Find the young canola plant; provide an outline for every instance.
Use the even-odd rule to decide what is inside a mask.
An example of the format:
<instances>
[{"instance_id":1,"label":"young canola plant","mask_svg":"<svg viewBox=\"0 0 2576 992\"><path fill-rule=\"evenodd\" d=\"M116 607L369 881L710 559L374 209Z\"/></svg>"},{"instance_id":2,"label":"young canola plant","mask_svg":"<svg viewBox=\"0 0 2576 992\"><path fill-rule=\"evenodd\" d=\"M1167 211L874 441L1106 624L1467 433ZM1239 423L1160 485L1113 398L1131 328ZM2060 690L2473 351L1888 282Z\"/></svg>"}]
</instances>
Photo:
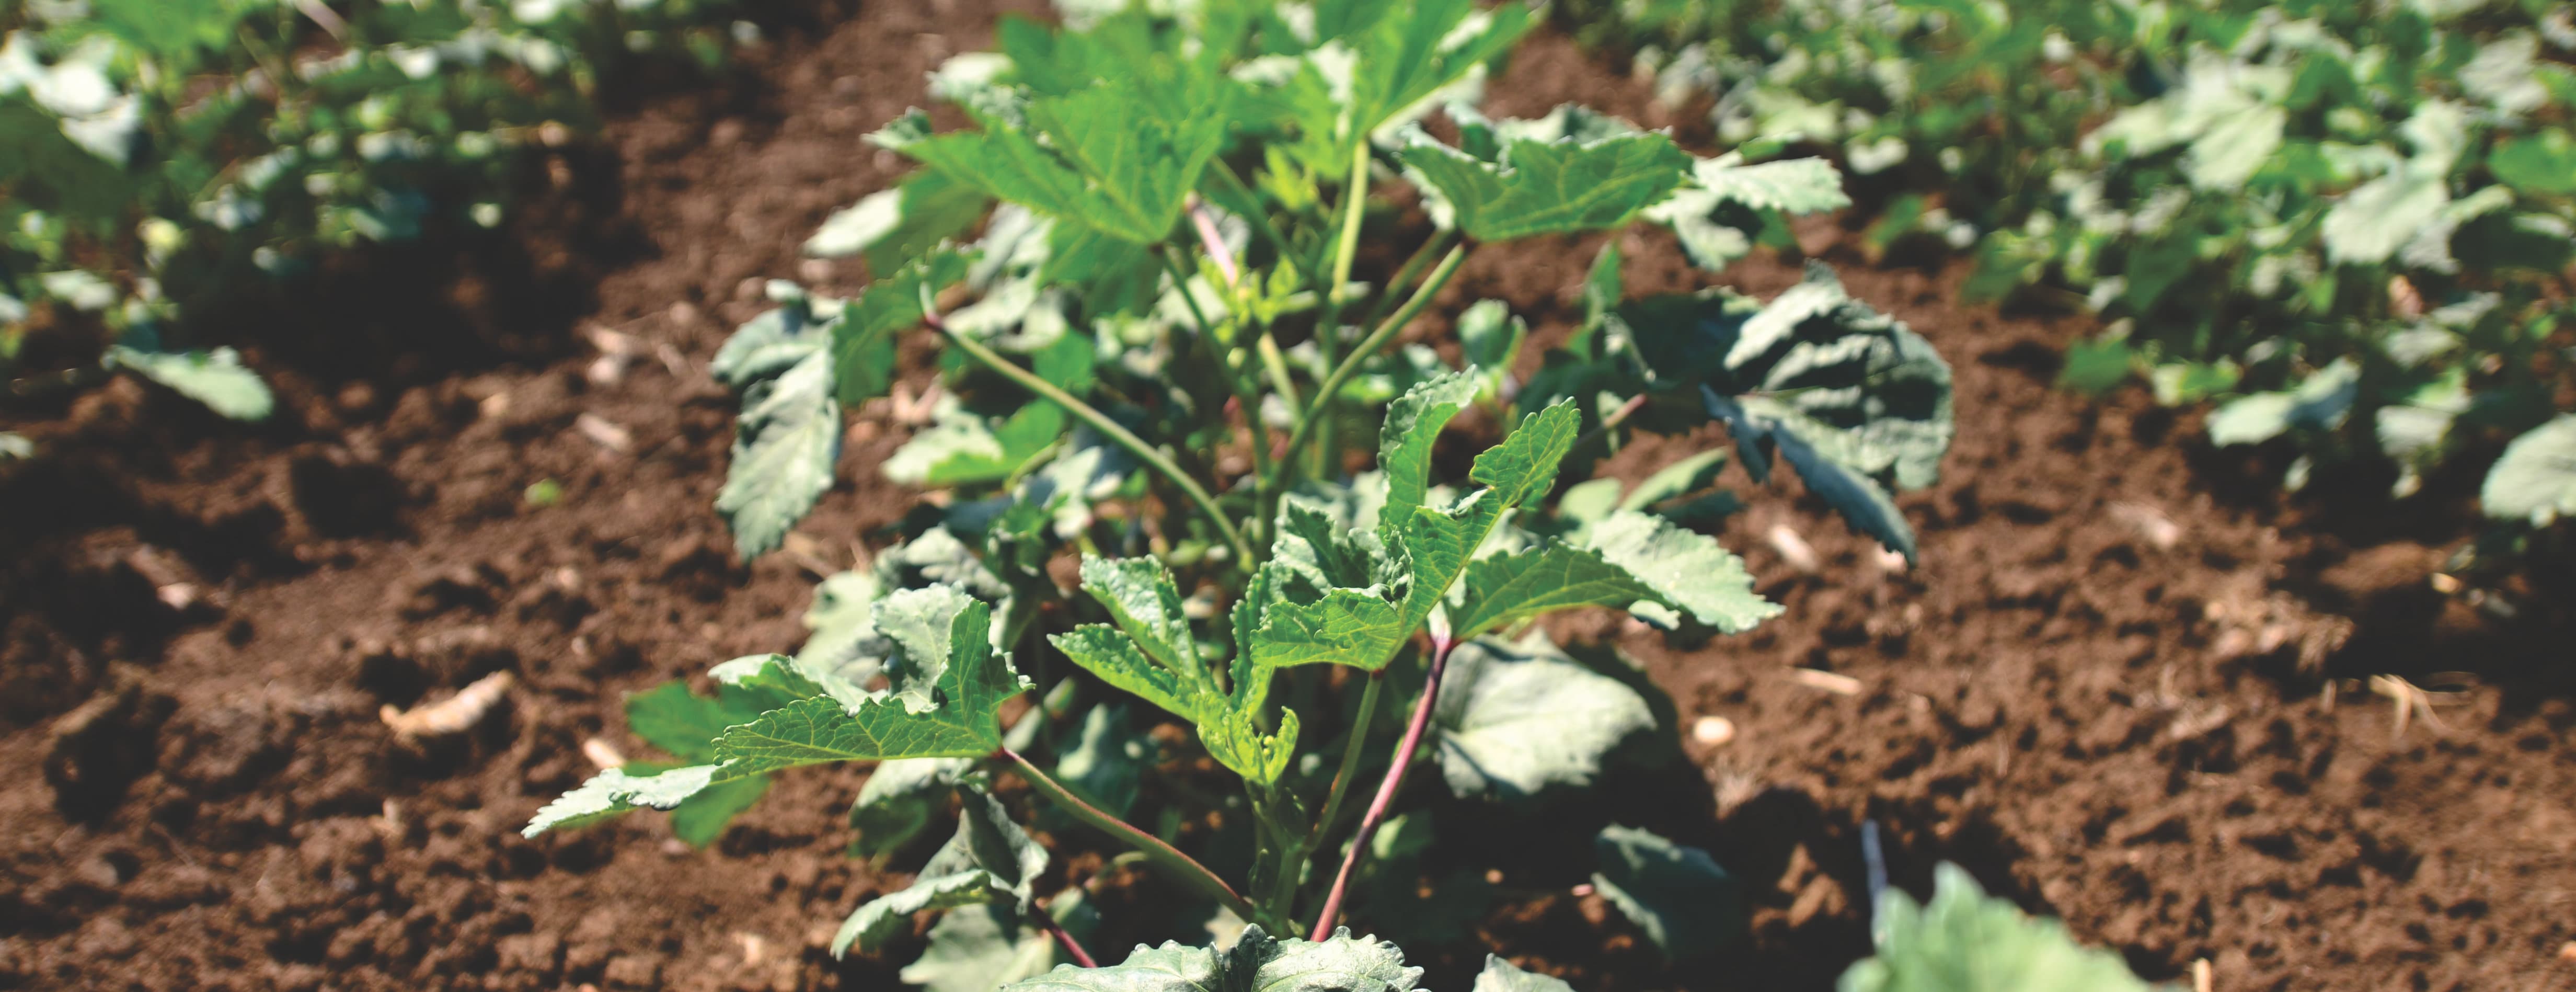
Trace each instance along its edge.
<instances>
[{"instance_id":1,"label":"young canola plant","mask_svg":"<svg viewBox=\"0 0 2576 992\"><path fill-rule=\"evenodd\" d=\"M847 301L776 283L777 308L741 328L713 366L744 397L731 470L718 502L746 558L777 547L832 481L846 407L890 393L899 334L935 333L946 390L924 428L881 466L889 478L951 494L906 520L907 539L819 587L802 650L718 664L710 697L675 682L629 700L631 728L681 761L612 768L540 810L529 836L645 808L669 810L680 838L708 844L787 768L877 761L851 812L857 855L895 858L957 799L957 829L904 887L859 905L838 930L833 953L882 948L922 911L946 911L906 981L946 989L1412 988L1397 946L1341 928L1356 913L1381 931L1455 940L1492 897L1480 874L1451 879L1427 899L1407 873L1428 841L1428 811L1398 809L1410 769L1427 762L1458 798L1508 801L1592 783L1615 745L1656 721L1639 691L1568 656L1534 622L1558 611L1607 606L1681 634L1740 633L1775 615L1736 556L1689 526L1733 505L1709 487L1726 451L1689 456L1635 486L1585 478L1592 463L1642 431L1681 435L1716 422L1754 478L1783 461L1859 529L1911 557L1915 538L1888 493L1930 483L1951 434L1949 370L1921 337L1848 297L1826 272L1765 303L1720 291L1623 300L1614 246L1592 268L1582 326L1520 379L1529 329L1497 300L1455 314L1458 368L1425 344L1393 348L1480 246L1659 223L1696 246L1727 245L1779 213L1841 206L1838 175L1822 162L1693 158L1662 135L1571 105L1536 120L1489 120L1470 108L1486 72L1531 25L1523 6L1201 3L1180 16L1067 9L1064 29L1006 19L996 51L954 58L931 83L973 126L937 134L916 110L871 137L922 168L827 222L808 252L864 256L875 279ZM1166 944L1105 968L1079 942L1097 918L1078 883L1039 900L1050 858L993 786L1005 774L1026 782L1052 832L1082 823L1205 905L1245 928L1226 950ZM1725 939L1730 882L1707 853L1613 824L1596 839L1597 888L1669 955L1688 958ZM1397 194L1409 186L1433 230L1381 284L1356 282L1361 241L1407 238ZM1159 741L1132 729L1131 696L1192 731ZM1458 473L1442 436L1455 425L1491 439ZM1563 987L1495 960L1478 987ZM1140 819L1146 771L1174 779L1159 823ZM1985 905L1946 882L1935 907ZM1206 788L1220 774L1240 782L1239 797ZM1422 123L1440 108L1454 141Z\"/></svg>"}]
</instances>

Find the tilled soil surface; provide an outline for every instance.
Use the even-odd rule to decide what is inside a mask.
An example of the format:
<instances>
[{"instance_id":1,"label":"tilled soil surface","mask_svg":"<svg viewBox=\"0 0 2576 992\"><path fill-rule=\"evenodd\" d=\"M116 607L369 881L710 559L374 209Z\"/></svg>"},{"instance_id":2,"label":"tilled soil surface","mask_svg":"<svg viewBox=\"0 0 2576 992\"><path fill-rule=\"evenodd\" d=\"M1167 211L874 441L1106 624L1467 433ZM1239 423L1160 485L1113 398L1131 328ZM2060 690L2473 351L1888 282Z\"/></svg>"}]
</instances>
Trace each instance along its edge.
<instances>
[{"instance_id":1,"label":"tilled soil surface","mask_svg":"<svg viewBox=\"0 0 2576 992\"><path fill-rule=\"evenodd\" d=\"M858 137L923 98L921 76L947 55L984 46L997 11L973 0L875 5L777 25L740 79L622 111L600 150L548 169L565 183L503 240L389 253L341 267L263 313L251 360L278 375L279 422L246 430L124 383L12 424L53 454L0 479L0 765L18 769L0 788L0 987L155 989L891 988L913 945L837 963L822 948L834 923L880 883L841 852L857 771L792 774L712 851L689 851L654 816L530 842L515 832L537 806L590 774L586 739L624 746L622 695L740 654L792 647L816 570L846 566L917 499L875 472L902 434L881 401L857 416L841 478L793 551L741 567L710 505L724 466L734 401L704 370L727 329L761 309L758 279L787 276L846 292L860 267L799 263L793 249L824 216L901 172ZM1485 918L1478 941L1591 988L1821 988L1866 949L1861 824L1883 829L1896 882L1920 893L1943 858L2163 980L2209 958L2220 989L2541 989L2576 985L2576 747L2564 631L2506 629L2429 589L2459 502L2435 497L2377 520L2307 517L2204 448L2195 425L2128 394L2098 404L2048 388L2076 320L2009 317L1956 302L1957 274L1872 266L1837 247L1831 222L1802 230L1862 298L1923 331L1957 368L1959 437L1940 487L1901 500L1923 535L1920 565L1894 569L1790 483L1752 488L1723 533L1789 613L1753 634L1683 650L1596 616L1558 633L1621 646L1672 699L1674 721L1731 720L1725 744L1681 735L1697 770L1617 780L1606 806L1715 853L1748 889L1753 937L1712 966L1671 969L1577 884L1587 859L1530 852L1528 887ZM1527 114L1576 98L1694 138L1689 115L1648 107L1644 87L1545 36L1492 88L1494 111ZM1597 237L1479 254L1443 302L1505 297L1549 334L1568 325ZM377 710L437 698L495 671L515 678L499 709L463 737L398 741ZM1631 293L1724 283L1768 296L1796 281L1795 261L1760 257L1715 280L1687 271L1667 241L1628 243ZM2391 700L2353 680L2382 672L2466 689L2431 695L2399 732ZM600 362L583 330L626 333L649 346L628 362ZM1603 469L1640 474L1689 448L1638 444ZM1429 951L1435 988L1464 985L1473 952ZM562 501L534 507L525 488L551 478Z\"/></svg>"}]
</instances>

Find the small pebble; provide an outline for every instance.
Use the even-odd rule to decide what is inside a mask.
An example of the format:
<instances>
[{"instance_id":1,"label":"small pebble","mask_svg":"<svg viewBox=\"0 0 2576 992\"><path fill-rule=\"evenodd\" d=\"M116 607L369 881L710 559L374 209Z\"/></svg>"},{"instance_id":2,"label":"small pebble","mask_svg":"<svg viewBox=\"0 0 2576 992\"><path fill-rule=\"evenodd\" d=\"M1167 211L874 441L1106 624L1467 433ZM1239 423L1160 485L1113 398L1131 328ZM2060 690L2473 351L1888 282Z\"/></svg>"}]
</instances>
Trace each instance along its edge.
<instances>
[{"instance_id":1,"label":"small pebble","mask_svg":"<svg viewBox=\"0 0 2576 992\"><path fill-rule=\"evenodd\" d=\"M2576 941L2569 941L2562 945L2558 952L2558 958L2563 962L2576 964Z\"/></svg>"},{"instance_id":2,"label":"small pebble","mask_svg":"<svg viewBox=\"0 0 2576 992\"><path fill-rule=\"evenodd\" d=\"M1721 716L1700 716L1692 725L1692 737L1702 745L1714 747L1726 744L1736 736L1736 727L1731 720Z\"/></svg>"},{"instance_id":3,"label":"small pebble","mask_svg":"<svg viewBox=\"0 0 2576 992\"><path fill-rule=\"evenodd\" d=\"M1768 542L1786 565L1800 573L1813 574L1819 571L1821 566L1820 558L1809 543L1793 529L1785 525L1774 525L1766 535Z\"/></svg>"}]
</instances>

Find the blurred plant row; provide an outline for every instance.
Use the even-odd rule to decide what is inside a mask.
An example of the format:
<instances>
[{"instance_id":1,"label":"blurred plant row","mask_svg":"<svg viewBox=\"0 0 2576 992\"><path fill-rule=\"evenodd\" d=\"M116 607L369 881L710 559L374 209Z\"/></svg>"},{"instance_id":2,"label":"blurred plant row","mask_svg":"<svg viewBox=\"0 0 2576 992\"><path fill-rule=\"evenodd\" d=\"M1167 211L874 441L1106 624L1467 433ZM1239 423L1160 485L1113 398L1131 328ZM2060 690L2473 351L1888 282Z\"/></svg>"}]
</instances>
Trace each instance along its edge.
<instances>
[{"instance_id":1,"label":"blurred plant row","mask_svg":"<svg viewBox=\"0 0 2576 992\"><path fill-rule=\"evenodd\" d=\"M1860 240L1869 254L1972 252L1971 296L2099 313L2105 330L2068 353L2064 384L2099 391L2140 376L2168 406L2218 401L2207 431L2220 446L2291 439L2286 485L2298 489L2316 471L2377 465L2402 499L2451 458L2495 459L2481 492L2488 516L2541 524L2576 511L2576 388L2569 285L2576 231L2576 23L2568 6L2539 0L2212 0L2196 3L2143 0L1898 0L1573 0L1561 10L1587 41L1632 49L1667 101L1710 99L1720 141L1821 145L1840 153L1856 200L1877 212ZM2528 533L2511 525L2498 532L2510 544Z\"/></svg>"},{"instance_id":2,"label":"blurred plant row","mask_svg":"<svg viewBox=\"0 0 2576 992\"><path fill-rule=\"evenodd\" d=\"M178 315L247 279L289 275L331 249L414 238L445 220L492 228L502 222L523 146L561 143L596 119L591 99L603 77L638 55L668 54L712 65L751 25L724 21L728 0L75 0L0 0L0 324L0 376L13 396L54 392L123 368L157 380L233 418L259 419L271 406L267 390L231 349L188 350Z\"/></svg>"}]
</instances>

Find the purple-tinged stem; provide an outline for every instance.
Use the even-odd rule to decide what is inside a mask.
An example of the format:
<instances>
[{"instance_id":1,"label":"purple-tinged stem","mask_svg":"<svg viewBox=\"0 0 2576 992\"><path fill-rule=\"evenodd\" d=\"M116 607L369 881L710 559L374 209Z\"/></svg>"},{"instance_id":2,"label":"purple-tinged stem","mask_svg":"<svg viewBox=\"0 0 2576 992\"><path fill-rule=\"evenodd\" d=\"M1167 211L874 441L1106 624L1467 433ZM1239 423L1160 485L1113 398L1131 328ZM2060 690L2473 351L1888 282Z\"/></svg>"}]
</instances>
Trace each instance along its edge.
<instances>
[{"instance_id":1,"label":"purple-tinged stem","mask_svg":"<svg viewBox=\"0 0 2576 992\"><path fill-rule=\"evenodd\" d=\"M1035 913L1041 926L1054 937L1080 967L1090 969L1099 967L1095 959L1061 925L1047 908L1040 906Z\"/></svg>"},{"instance_id":2,"label":"purple-tinged stem","mask_svg":"<svg viewBox=\"0 0 2576 992\"><path fill-rule=\"evenodd\" d=\"M1308 939L1320 941L1329 936L1338 917L1347 888L1357 866L1398 791L1430 721L1447 659L1454 642L1445 636L1434 636L1434 649L1424 690L1386 774L1352 839L1351 844L1316 923Z\"/></svg>"},{"instance_id":3,"label":"purple-tinged stem","mask_svg":"<svg viewBox=\"0 0 2576 992\"><path fill-rule=\"evenodd\" d=\"M1194 196L1189 201L1188 211L1195 229L1206 251L1224 279L1229 289L1240 281L1240 271L1214 219L1201 200Z\"/></svg>"}]
</instances>

